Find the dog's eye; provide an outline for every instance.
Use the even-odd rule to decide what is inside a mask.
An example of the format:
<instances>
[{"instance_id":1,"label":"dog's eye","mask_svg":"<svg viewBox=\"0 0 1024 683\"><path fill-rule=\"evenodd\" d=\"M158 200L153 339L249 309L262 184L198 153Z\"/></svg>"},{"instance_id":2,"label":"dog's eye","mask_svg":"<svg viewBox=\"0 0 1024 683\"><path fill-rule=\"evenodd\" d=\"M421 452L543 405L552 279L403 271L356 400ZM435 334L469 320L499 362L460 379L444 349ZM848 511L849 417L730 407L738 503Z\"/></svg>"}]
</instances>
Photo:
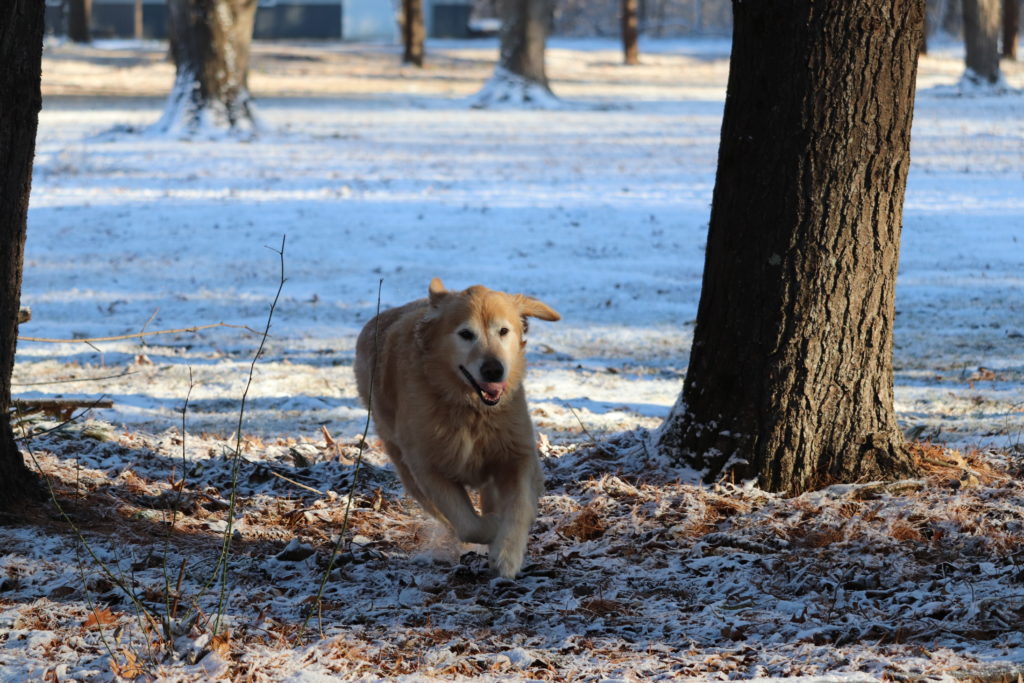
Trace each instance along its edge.
<instances>
[{"instance_id":1,"label":"dog's eye","mask_svg":"<svg viewBox=\"0 0 1024 683\"><path fill-rule=\"evenodd\" d=\"M457 333L461 338L470 341L474 340L476 336L471 330L467 329L462 330Z\"/></svg>"},{"instance_id":2,"label":"dog's eye","mask_svg":"<svg viewBox=\"0 0 1024 683\"><path fill-rule=\"evenodd\" d=\"M506 336L509 332L510 330L506 327L502 327L499 331L499 335L502 336Z\"/></svg>"}]
</instances>

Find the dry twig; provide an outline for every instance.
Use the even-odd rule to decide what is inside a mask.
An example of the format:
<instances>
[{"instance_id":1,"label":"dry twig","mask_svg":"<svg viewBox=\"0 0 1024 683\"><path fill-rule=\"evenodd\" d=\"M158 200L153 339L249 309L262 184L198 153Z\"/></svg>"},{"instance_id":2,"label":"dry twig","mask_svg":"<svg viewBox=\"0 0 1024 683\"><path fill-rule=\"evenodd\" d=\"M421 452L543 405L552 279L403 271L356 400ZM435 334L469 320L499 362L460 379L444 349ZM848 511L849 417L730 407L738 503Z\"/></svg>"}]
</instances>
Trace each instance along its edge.
<instances>
[{"instance_id":1,"label":"dry twig","mask_svg":"<svg viewBox=\"0 0 1024 683\"><path fill-rule=\"evenodd\" d=\"M66 339L18 336L18 341L46 343L86 343L118 341L166 334L189 333L207 329L223 327L246 330L254 334L262 334L247 326L221 322L217 323L166 330L143 331L138 333L112 336L89 338Z\"/></svg>"}]
</instances>

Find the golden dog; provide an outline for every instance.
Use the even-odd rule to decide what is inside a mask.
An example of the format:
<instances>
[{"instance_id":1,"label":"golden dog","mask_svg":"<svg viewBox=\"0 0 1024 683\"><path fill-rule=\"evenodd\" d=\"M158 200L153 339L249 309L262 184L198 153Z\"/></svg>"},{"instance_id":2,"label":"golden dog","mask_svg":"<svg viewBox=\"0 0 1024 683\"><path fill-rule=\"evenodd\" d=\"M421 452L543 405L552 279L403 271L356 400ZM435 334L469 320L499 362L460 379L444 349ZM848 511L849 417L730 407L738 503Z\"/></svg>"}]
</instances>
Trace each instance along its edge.
<instances>
[{"instance_id":1,"label":"golden dog","mask_svg":"<svg viewBox=\"0 0 1024 683\"><path fill-rule=\"evenodd\" d=\"M429 284L429 297L383 312L367 323L357 340L355 368L359 394L372 413L379 436L406 489L429 514L451 526L462 542L488 544L491 569L505 578L513 578L521 567L543 482L522 381L525 369L524 336L528 316L550 321L559 321L560 315L545 304L527 296L494 291L478 285L461 292L447 291L438 277ZM481 515L475 511L465 487L480 491Z\"/></svg>"}]
</instances>

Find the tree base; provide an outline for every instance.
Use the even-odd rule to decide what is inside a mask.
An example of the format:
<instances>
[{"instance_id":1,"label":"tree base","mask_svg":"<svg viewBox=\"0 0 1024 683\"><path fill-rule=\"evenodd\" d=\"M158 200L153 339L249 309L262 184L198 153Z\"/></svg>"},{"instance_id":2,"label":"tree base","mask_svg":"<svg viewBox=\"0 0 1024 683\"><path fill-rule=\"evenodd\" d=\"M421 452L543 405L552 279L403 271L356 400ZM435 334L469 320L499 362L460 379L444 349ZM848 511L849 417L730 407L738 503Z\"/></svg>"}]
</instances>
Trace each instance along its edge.
<instances>
[{"instance_id":1,"label":"tree base","mask_svg":"<svg viewBox=\"0 0 1024 683\"><path fill-rule=\"evenodd\" d=\"M795 457L779 457L779 453L757 452L757 444L772 440L766 434L756 441L714 423L706 424L696 421L680 396L662 425L650 433L647 447L653 452L670 459L683 468L681 478L687 480L697 479L707 485L725 480L791 496L839 483L856 483L899 480L920 476L900 433L869 432L852 443L834 444L821 443L811 454Z\"/></svg>"},{"instance_id":2,"label":"tree base","mask_svg":"<svg viewBox=\"0 0 1024 683\"><path fill-rule=\"evenodd\" d=\"M512 72L498 65L492 76L478 93L470 98L470 107L481 109L524 109L553 110L566 108L565 104L545 85Z\"/></svg>"},{"instance_id":3,"label":"tree base","mask_svg":"<svg viewBox=\"0 0 1024 683\"><path fill-rule=\"evenodd\" d=\"M954 85L937 86L926 92L942 97L979 97L1013 95L1022 95L1024 91L1010 87L1001 71L995 81L987 79L971 69L966 69L958 82Z\"/></svg>"},{"instance_id":4,"label":"tree base","mask_svg":"<svg viewBox=\"0 0 1024 683\"><path fill-rule=\"evenodd\" d=\"M187 78L178 78L167 100L163 114L157 122L140 130L145 136L192 140L211 140L230 139L248 141L256 138L262 130L256 115L253 101L246 90L241 91L232 103L211 99L199 102L195 94L199 86Z\"/></svg>"},{"instance_id":5,"label":"tree base","mask_svg":"<svg viewBox=\"0 0 1024 683\"><path fill-rule=\"evenodd\" d=\"M0 419L0 511L16 516L26 503L36 503L44 499L44 490L37 476L25 466L23 458L14 439L13 432L7 419Z\"/></svg>"}]
</instances>

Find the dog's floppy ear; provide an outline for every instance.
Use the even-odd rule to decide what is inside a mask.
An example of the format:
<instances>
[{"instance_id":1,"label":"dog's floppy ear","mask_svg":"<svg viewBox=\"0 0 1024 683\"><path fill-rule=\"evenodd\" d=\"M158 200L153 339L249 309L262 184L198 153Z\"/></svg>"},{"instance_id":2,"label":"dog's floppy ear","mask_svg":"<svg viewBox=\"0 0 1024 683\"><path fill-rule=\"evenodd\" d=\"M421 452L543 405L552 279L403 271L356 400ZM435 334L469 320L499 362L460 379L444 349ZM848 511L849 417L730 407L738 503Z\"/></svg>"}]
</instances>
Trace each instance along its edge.
<instances>
[{"instance_id":1,"label":"dog's floppy ear","mask_svg":"<svg viewBox=\"0 0 1024 683\"><path fill-rule=\"evenodd\" d=\"M428 289L428 298L429 306L421 319L416 324L414 328L414 337L419 348L424 351L428 350L428 339L433 322L439 318L441 314L439 307L441 302L448 294L440 278L435 277L430 281Z\"/></svg>"},{"instance_id":2,"label":"dog's floppy ear","mask_svg":"<svg viewBox=\"0 0 1024 683\"><path fill-rule=\"evenodd\" d=\"M431 307L436 307L447 293L447 292L440 278L435 277L429 282L428 293L429 303Z\"/></svg>"},{"instance_id":3,"label":"dog's floppy ear","mask_svg":"<svg viewBox=\"0 0 1024 683\"><path fill-rule=\"evenodd\" d=\"M546 304L536 299L520 294L513 296L519 308L520 315L524 317L534 317L542 320L551 321L557 321L561 319L560 315Z\"/></svg>"}]
</instances>

